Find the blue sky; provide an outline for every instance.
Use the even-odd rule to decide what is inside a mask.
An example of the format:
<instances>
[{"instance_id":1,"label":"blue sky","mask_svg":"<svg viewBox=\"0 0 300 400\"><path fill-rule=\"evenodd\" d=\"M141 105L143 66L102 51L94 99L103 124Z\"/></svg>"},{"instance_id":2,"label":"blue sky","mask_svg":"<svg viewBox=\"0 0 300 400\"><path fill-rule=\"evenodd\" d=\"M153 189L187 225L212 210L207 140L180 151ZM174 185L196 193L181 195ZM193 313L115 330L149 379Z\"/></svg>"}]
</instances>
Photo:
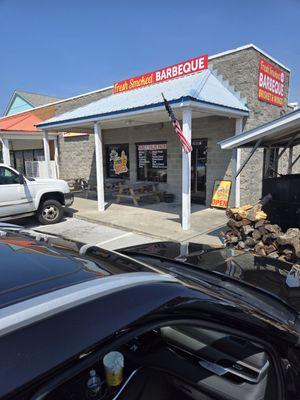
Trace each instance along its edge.
<instances>
[{"instance_id":1,"label":"blue sky","mask_svg":"<svg viewBox=\"0 0 300 400\"><path fill-rule=\"evenodd\" d=\"M2 114L12 92L16 89L31 91L61 97L68 97L110 85L117 81L175 63L202 54L213 54L247 44L253 43L292 69L292 80L290 90L290 101L300 101L300 43L299 38L300 0L217 0L211 1L175 0L171 1L155 0L151 1L51 0L0 0L0 114Z\"/></svg>"}]
</instances>

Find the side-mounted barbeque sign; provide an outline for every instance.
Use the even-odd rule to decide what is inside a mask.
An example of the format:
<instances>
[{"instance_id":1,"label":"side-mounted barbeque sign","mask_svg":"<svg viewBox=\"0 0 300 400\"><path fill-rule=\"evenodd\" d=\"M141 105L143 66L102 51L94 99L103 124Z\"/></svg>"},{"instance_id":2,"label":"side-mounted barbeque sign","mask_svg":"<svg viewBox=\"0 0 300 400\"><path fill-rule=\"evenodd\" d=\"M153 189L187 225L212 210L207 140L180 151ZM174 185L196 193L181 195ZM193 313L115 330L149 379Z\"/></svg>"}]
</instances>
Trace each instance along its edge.
<instances>
[{"instance_id":1,"label":"side-mounted barbeque sign","mask_svg":"<svg viewBox=\"0 0 300 400\"><path fill-rule=\"evenodd\" d=\"M265 102L281 107L283 106L284 102L285 75L284 71L274 66L261 57L259 63L258 86L258 99Z\"/></svg>"},{"instance_id":2,"label":"side-mounted barbeque sign","mask_svg":"<svg viewBox=\"0 0 300 400\"><path fill-rule=\"evenodd\" d=\"M208 68L208 55L203 55L198 57L190 59L180 63L173 65L151 72L121 81L114 84L114 93L119 93L128 91L136 89L158 83L192 74L197 73L204 70Z\"/></svg>"}]
</instances>

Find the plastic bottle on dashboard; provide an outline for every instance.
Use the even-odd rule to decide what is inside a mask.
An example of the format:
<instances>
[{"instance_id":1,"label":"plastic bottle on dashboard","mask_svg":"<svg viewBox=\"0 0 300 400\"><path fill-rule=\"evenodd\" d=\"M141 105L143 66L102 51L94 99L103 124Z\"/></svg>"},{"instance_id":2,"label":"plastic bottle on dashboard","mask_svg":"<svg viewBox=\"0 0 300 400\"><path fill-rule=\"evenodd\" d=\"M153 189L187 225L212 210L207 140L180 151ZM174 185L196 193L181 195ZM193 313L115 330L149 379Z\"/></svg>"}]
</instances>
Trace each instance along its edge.
<instances>
[{"instance_id":1,"label":"plastic bottle on dashboard","mask_svg":"<svg viewBox=\"0 0 300 400\"><path fill-rule=\"evenodd\" d=\"M94 399L98 397L101 393L101 389L102 385L100 378L97 375L95 370L92 370L89 372L90 376L87 382L87 394L89 399Z\"/></svg>"}]
</instances>

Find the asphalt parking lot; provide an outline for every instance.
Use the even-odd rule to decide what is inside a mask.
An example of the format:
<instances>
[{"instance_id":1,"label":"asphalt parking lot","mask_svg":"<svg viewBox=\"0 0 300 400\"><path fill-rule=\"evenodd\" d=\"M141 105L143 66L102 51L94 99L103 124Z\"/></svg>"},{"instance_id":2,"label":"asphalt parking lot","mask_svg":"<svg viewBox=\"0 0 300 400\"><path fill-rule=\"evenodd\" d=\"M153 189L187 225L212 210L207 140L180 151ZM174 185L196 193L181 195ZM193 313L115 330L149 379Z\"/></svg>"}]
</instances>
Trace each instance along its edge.
<instances>
[{"instance_id":1,"label":"asphalt parking lot","mask_svg":"<svg viewBox=\"0 0 300 400\"><path fill-rule=\"evenodd\" d=\"M89 222L71 217L66 217L63 221L54 225L40 225L36 218L27 218L11 221L6 221L8 222L20 225L27 229L32 229L39 232L59 236L65 239L79 241L83 243L94 244L109 250L112 250L124 247L153 242L157 241L157 238L155 238L123 230Z\"/></svg>"}]
</instances>

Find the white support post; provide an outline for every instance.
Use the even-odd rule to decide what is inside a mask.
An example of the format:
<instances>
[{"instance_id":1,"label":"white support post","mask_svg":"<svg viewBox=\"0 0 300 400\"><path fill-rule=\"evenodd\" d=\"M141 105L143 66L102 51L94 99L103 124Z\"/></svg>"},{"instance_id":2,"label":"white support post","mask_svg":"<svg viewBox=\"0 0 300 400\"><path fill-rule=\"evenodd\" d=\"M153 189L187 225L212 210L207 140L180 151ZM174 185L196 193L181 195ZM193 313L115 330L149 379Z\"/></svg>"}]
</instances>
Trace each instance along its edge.
<instances>
[{"instance_id":1,"label":"white support post","mask_svg":"<svg viewBox=\"0 0 300 400\"><path fill-rule=\"evenodd\" d=\"M57 178L59 178L59 166L58 145L58 139L57 136L54 140L54 153L55 167Z\"/></svg>"},{"instance_id":2,"label":"white support post","mask_svg":"<svg viewBox=\"0 0 300 400\"><path fill-rule=\"evenodd\" d=\"M190 229L191 224L190 220L191 214L191 153L185 153L182 149L182 229L186 230ZM183 133L190 144L191 143L192 135L192 111L189 109L183 109Z\"/></svg>"},{"instance_id":3,"label":"white support post","mask_svg":"<svg viewBox=\"0 0 300 400\"><path fill-rule=\"evenodd\" d=\"M9 140L4 138L2 139L0 139L2 143L2 153L3 163L9 166L11 165L10 161L10 157Z\"/></svg>"},{"instance_id":4,"label":"white support post","mask_svg":"<svg viewBox=\"0 0 300 400\"><path fill-rule=\"evenodd\" d=\"M43 131L43 144L45 161L48 178L51 178L51 174L50 157L49 138L49 136L48 131Z\"/></svg>"},{"instance_id":5,"label":"white support post","mask_svg":"<svg viewBox=\"0 0 300 400\"><path fill-rule=\"evenodd\" d=\"M240 207L240 175L236 178L236 174L239 169L241 165L241 149L237 148L238 149L233 149L232 154L232 175L233 179L234 199L234 203L235 207ZM242 132L243 128L243 118L238 118L237 120L236 118L235 129L235 135L239 134Z\"/></svg>"},{"instance_id":6,"label":"white support post","mask_svg":"<svg viewBox=\"0 0 300 400\"><path fill-rule=\"evenodd\" d=\"M103 165L103 156L102 139L102 135L100 123L94 123L95 146L96 164L97 187L98 210L98 211L102 212L105 210L104 191Z\"/></svg>"}]
</instances>

